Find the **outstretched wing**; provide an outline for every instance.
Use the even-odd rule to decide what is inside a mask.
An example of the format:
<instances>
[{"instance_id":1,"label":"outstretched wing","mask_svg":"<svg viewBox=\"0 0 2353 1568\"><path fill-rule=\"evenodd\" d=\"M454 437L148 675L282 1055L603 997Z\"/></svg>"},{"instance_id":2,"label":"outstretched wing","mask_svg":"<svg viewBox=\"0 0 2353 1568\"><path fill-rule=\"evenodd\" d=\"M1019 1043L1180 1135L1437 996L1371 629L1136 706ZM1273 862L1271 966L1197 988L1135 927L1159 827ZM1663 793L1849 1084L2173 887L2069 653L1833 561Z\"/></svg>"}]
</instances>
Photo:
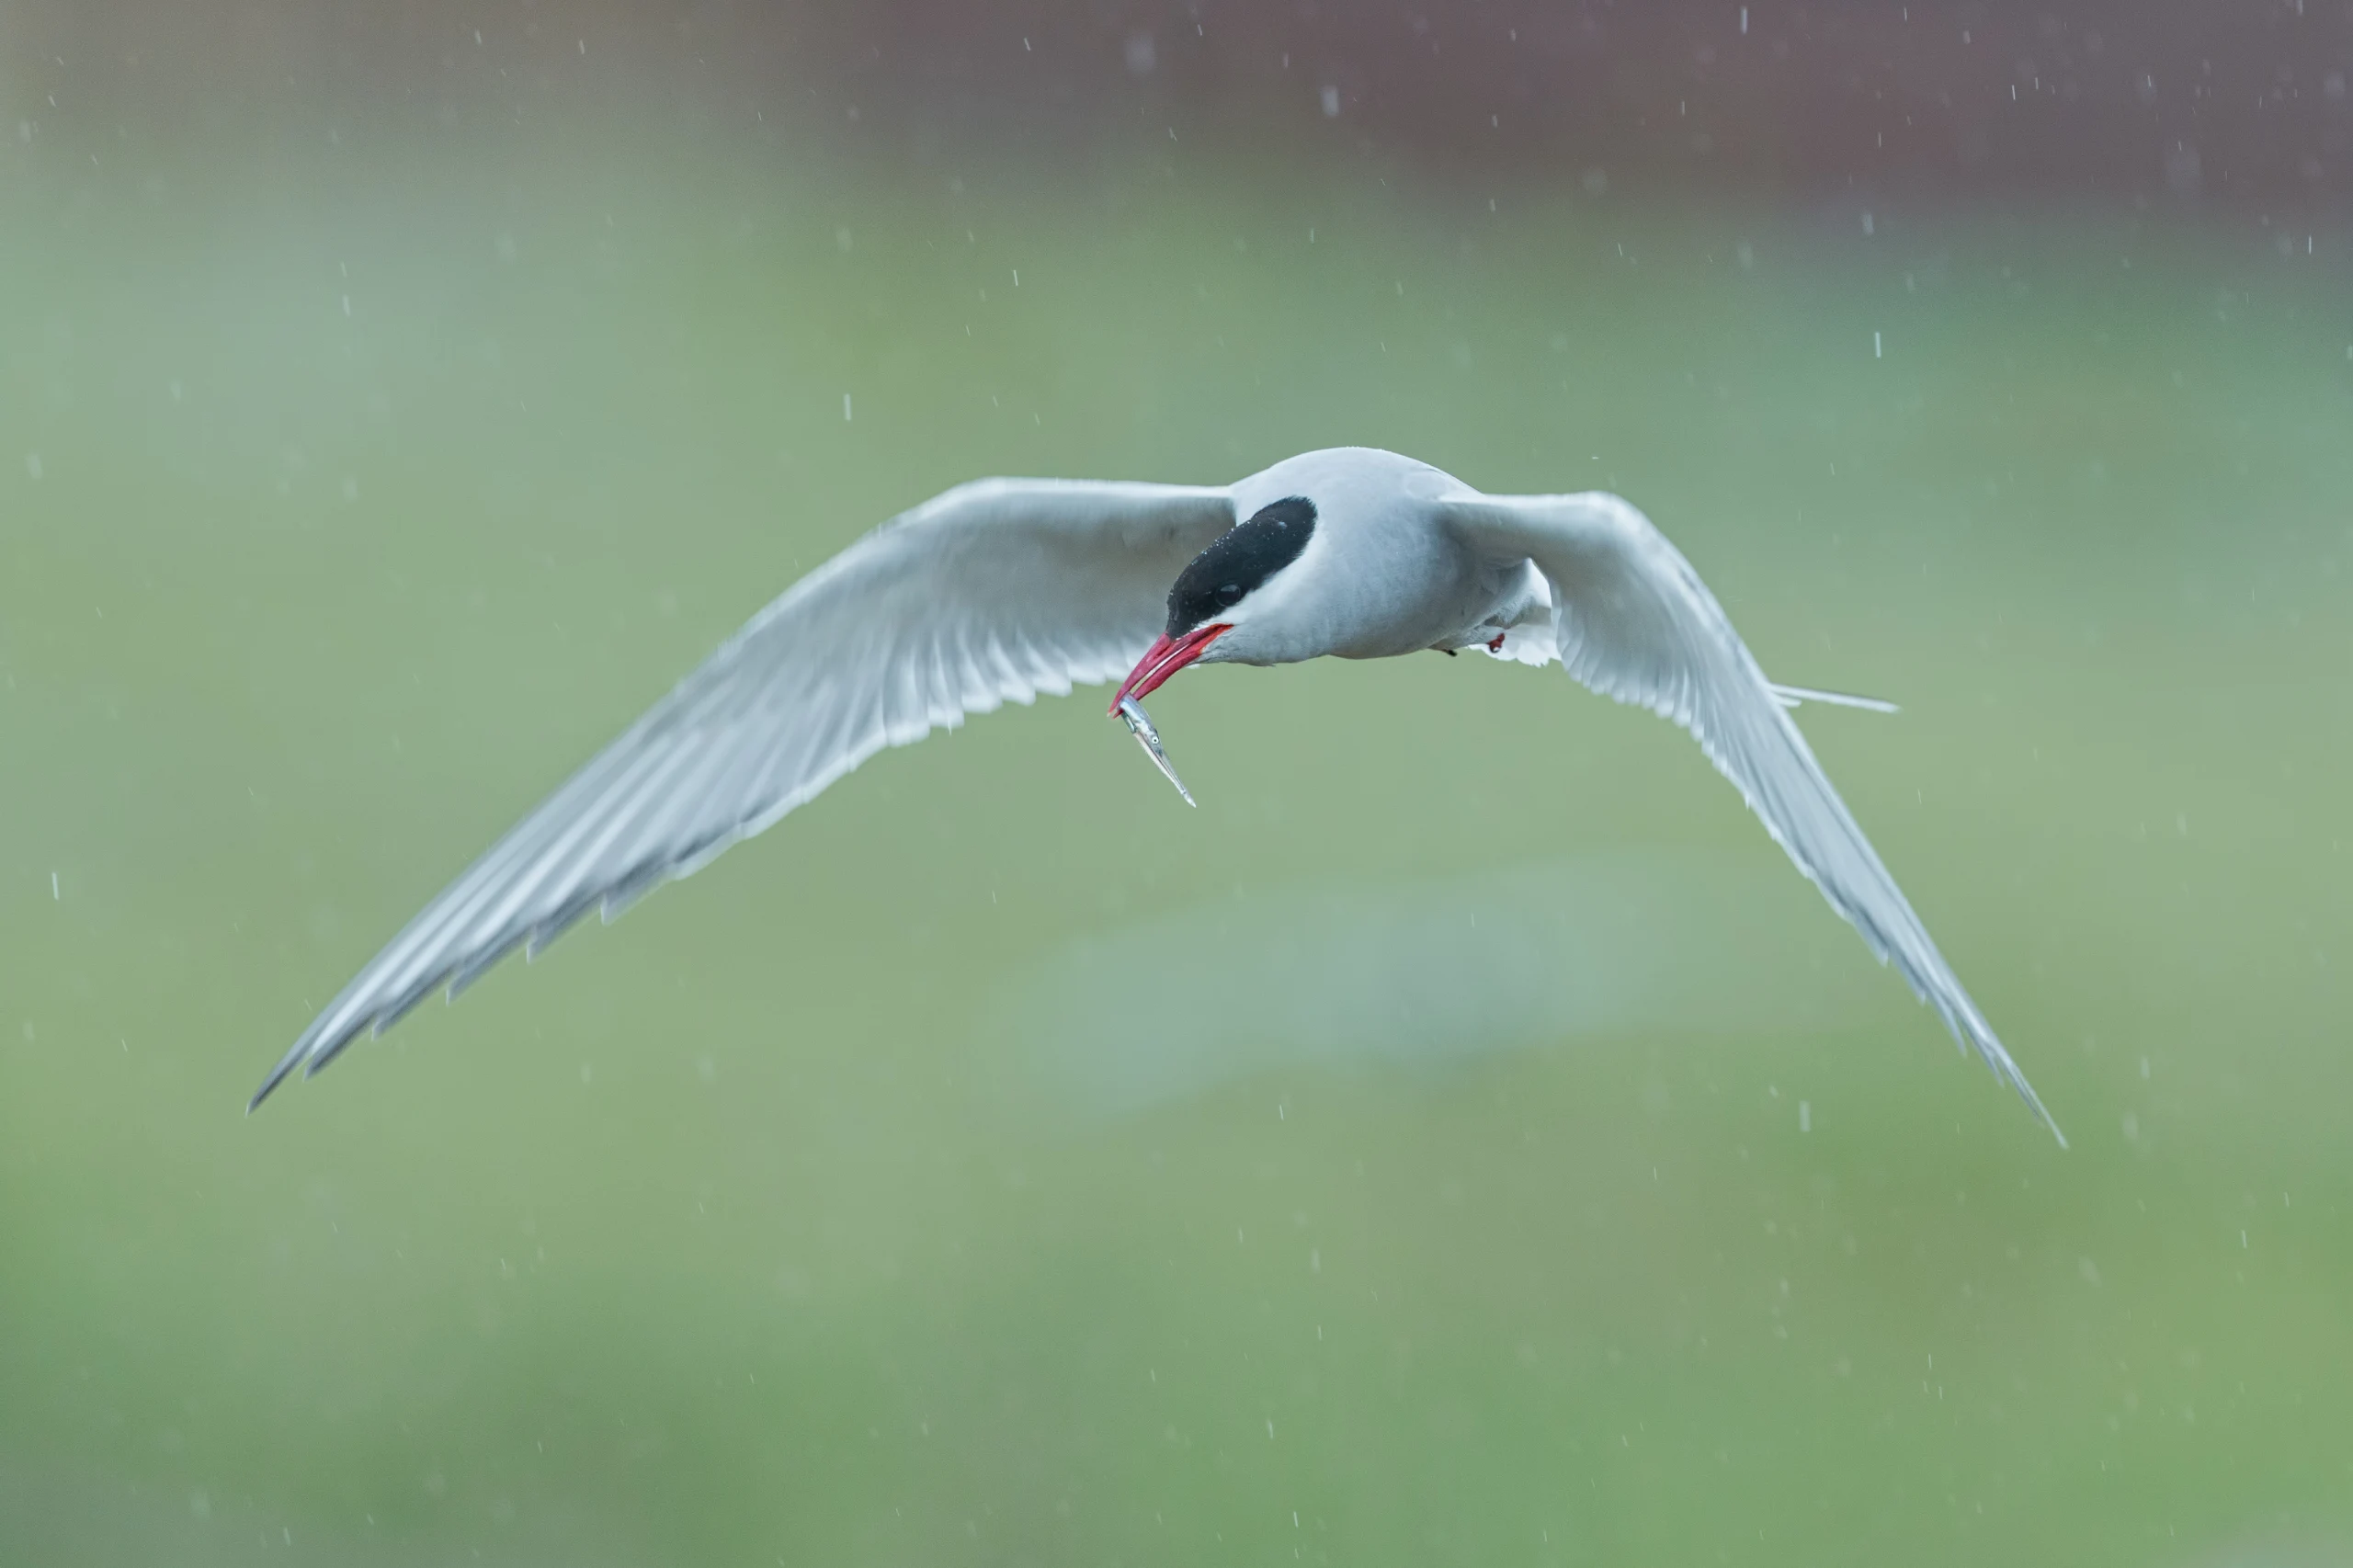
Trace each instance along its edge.
<instances>
[{"instance_id":1,"label":"outstretched wing","mask_svg":"<svg viewBox=\"0 0 2353 1568\"><path fill-rule=\"evenodd\" d=\"M957 487L871 532L788 590L442 892L351 981L278 1063L252 1099L256 1107L297 1064L315 1073L365 1029L380 1033L438 988L455 994L519 945L535 952L594 908L608 918L659 882L690 873L734 841L760 831L885 746L904 744L1003 704L1118 678L1144 652L1164 621L1168 585L1234 518L1225 489L1042 480L987 480Z\"/></svg>"},{"instance_id":2,"label":"outstretched wing","mask_svg":"<svg viewBox=\"0 0 2353 1568\"><path fill-rule=\"evenodd\" d=\"M1648 708L1688 730L1796 864L1883 962L1892 962L1919 996L1938 1008L1953 1034L2018 1093L2056 1136L2060 1130L1948 965L1839 797L1721 607L1680 552L1633 506L1612 494L1506 497L1466 495L1439 503L1443 516L1467 540L1496 560L1531 562L1551 585L1553 651L1579 682L1616 700Z\"/></svg>"}]
</instances>

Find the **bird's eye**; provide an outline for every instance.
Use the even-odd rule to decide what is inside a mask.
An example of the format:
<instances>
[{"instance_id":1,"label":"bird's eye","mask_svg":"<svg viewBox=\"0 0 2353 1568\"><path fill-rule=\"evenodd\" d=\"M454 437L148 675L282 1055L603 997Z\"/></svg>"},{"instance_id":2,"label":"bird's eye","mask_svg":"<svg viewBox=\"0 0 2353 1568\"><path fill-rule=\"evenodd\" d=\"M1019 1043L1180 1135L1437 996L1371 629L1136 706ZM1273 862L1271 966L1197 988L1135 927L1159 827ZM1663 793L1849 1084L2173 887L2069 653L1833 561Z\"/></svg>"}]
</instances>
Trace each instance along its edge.
<instances>
[{"instance_id":1,"label":"bird's eye","mask_svg":"<svg viewBox=\"0 0 2353 1568\"><path fill-rule=\"evenodd\" d=\"M1235 584L1227 584L1220 586L1216 593L1220 600L1225 606L1230 607L1238 601L1244 595L1244 591L1240 585Z\"/></svg>"}]
</instances>

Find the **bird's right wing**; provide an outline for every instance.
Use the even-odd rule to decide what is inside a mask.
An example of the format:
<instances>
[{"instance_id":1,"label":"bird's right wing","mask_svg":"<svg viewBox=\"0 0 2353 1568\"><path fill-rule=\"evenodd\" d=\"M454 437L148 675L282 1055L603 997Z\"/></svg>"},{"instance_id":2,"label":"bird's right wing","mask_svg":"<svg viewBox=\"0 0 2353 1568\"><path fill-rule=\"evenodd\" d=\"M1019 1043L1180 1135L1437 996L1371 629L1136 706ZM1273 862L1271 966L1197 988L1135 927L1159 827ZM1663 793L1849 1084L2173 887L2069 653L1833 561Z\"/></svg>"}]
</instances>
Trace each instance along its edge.
<instances>
[{"instance_id":1,"label":"bird's right wing","mask_svg":"<svg viewBox=\"0 0 2353 1568\"><path fill-rule=\"evenodd\" d=\"M1957 1040L1974 1050L2057 1136L2057 1126L1946 961L1830 782L1785 709L1782 689L1768 682L1714 597L1682 554L1631 505L1613 494L1594 494L1495 497L1467 494L1438 501L1441 517L1473 547L1499 563L1526 560L1541 573L1550 586L1552 652L1582 684L1619 701L1645 707L1689 731L1800 869L1883 961L1892 963L1919 996L1938 1008ZM1800 691L1803 699L1829 700L1829 694Z\"/></svg>"},{"instance_id":2,"label":"bird's right wing","mask_svg":"<svg viewBox=\"0 0 2353 1568\"><path fill-rule=\"evenodd\" d=\"M1043 480L987 480L957 487L869 534L789 589L443 891L351 981L296 1041L253 1096L256 1106L297 1065L315 1073L364 1030L381 1031L438 988L456 992L519 945L537 950L594 908L610 916L661 881L688 874L738 839L757 833L879 751L1013 701L1118 678L1142 654L1164 622L1167 590L1187 564L1235 521L1226 489Z\"/></svg>"}]
</instances>

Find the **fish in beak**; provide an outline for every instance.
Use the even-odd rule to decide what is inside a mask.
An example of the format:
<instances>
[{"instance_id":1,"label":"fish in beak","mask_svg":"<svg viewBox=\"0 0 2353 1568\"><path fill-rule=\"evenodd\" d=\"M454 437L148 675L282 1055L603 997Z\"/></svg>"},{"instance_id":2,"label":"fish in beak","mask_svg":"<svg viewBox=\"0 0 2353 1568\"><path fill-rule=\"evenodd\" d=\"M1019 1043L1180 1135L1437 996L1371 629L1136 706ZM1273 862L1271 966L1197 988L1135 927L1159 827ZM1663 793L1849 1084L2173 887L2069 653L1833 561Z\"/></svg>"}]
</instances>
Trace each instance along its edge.
<instances>
[{"instance_id":1,"label":"fish in beak","mask_svg":"<svg viewBox=\"0 0 2353 1568\"><path fill-rule=\"evenodd\" d=\"M1161 773L1172 783L1188 806L1198 805L1175 770L1165 753L1156 731L1145 710L1132 698L1122 696L1115 710Z\"/></svg>"},{"instance_id":2,"label":"fish in beak","mask_svg":"<svg viewBox=\"0 0 2353 1568\"><path fill-rule=\"evenodd\" d=\"M1188 806L1196 803L1167 757L1156 730L1139 699L1157 688L1181 668L1198 659L1216 638L1232 628L1227 623L1210 623L1176 638L1159 636L1121 686L1109 711L1123 721L1159 771L1170 781Z\"/></svg>"}]
</instances>

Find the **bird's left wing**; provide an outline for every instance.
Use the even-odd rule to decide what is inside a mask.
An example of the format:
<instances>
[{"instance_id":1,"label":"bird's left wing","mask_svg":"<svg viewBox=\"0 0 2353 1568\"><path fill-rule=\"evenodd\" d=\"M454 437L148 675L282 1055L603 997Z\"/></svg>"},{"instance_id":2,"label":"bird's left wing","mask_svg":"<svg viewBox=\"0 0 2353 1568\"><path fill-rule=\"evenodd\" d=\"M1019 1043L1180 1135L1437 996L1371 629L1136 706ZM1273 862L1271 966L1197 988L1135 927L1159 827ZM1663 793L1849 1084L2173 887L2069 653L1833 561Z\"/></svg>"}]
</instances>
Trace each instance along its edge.
<instances>
[{"instance_id":1,"label":"bird's left wing","mask_svg":"<svg viewBox=\"0 0 2353 1568\"><path fill-rule=\"evenodd\" d=\"M2018 1093L2056 1136L2060 1130L1943 958L1826 777L1779 698L1708 588L1677 549L1631 503L1606 494L1492 498L1467 493L1435 503L1448 524L1475 549L1498 562L1531 562L1551 586L1553 651L1579 682L1617 700L1648 708L1688 730L1796 864L1882 960L1893 964L1922 999L1936 1006L1954 1035Z\"/></svg>"},{"instance_id":2,"label":"bird's left wing","mask_svg":"<svg viewBox=\"0 0 2353 1568\"><path fill-rule=\"evenodd\" d=\"M256 1106L298 1064L313 1073L365 1031L381 1032L437 989L456 992L520 945L535 952L594 908L608 917L661 881L688 874L736 840L760 831L874 754L1011 701L1118 678L1142 655L1164 622L1165 593L1187 564L1234 522L1226 489L1046 480L985 480L953 489L867 535L789 589L444 890L362 970L299 1038L252 1098Z\"/></svg>"}]
</instances>

